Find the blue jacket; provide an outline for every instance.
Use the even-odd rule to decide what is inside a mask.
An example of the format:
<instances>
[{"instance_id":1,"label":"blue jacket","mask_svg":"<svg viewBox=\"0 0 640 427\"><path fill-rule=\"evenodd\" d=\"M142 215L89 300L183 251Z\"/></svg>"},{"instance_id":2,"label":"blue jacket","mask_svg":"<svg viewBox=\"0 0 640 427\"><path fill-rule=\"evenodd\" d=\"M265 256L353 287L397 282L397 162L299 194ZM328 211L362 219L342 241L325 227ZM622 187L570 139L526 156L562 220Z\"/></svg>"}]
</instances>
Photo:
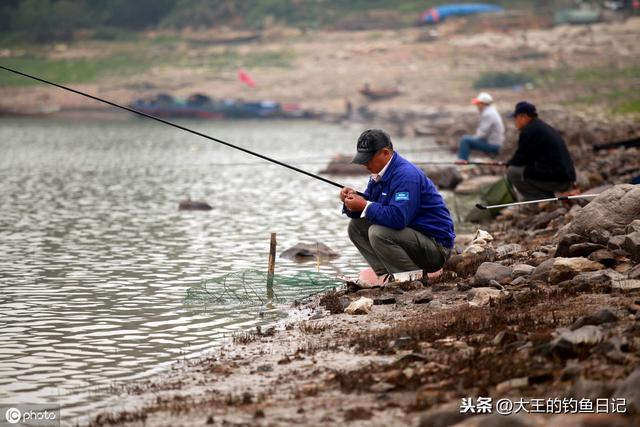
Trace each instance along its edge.
<instances>
[{"instance_id":1,"label":"blue jacket","mask_svg":"<svg viewBox=\"0 0 640 427\"><path fill-rule=\"evenodd\" d=\"M443 199L430 179L426 177L423 171L396 153L395 152L384 174L377 183L371 178L364 193L364 198L372 202L366 212L366 219L372 223L399 230L408 227L434 239L446 248L453 248L455 236L453 221ZM342 211L352 218L358 218L361 214L352 212L345 207Z\"/></svg>"}]
</instances>

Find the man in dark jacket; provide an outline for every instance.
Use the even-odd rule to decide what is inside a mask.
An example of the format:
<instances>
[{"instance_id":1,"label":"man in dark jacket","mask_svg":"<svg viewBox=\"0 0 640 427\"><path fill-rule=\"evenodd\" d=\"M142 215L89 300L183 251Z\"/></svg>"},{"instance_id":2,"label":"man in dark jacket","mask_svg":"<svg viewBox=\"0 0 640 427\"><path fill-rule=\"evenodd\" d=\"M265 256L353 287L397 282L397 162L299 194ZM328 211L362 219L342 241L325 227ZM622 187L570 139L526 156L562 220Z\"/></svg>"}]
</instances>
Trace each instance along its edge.
<instances>
[{"instance_id":1,"label":"man in dark jacket","mask_svg":"<svg viewBox=\"0 0 640 427\"><path fill-rule=\"evenodd\" d=\"M344 202L343 211L352 219L348 228L349 237L380 279L395 273L420 270L434 272L442 268L452 249L455 237L453 221L443 199L430 179L426 177L423 171L394 152L392 143L388 135L382 130L372 129L361 133L357 143L357 154L351 162L364 165L372 175L363 197L350 188L343 188L339 197Z\"/></svg>"},{"instance_id":2,"label":"man in dark jacket","mask_svg":"<svg viewBox=\"0 0 640 427\"><path fill-rule=\"evenodd\" d=\"M523 101L516 104L515 111L511 114L520 133L517 150L511 159L507 162L508 168L507 177L511 184L522 196L523 200L531 200L555 197L555 192L563 192L569 190L576 178L573 162L563 139L555 129L540 119L539 120L535 105Z\"/></svg>"}]
</instances>

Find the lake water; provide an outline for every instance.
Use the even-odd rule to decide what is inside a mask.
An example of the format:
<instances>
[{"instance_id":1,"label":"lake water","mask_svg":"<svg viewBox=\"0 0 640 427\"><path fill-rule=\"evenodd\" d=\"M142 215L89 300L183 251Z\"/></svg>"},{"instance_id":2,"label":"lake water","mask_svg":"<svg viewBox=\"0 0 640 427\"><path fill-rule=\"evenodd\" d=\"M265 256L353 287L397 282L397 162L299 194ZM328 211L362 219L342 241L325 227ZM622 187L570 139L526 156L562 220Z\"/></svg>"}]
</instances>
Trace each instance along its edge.
<instances>
[{"instance_id":1,"label":"lake water","mask_svg":"<svg viewBox=\"0 0 640 427\"><path fill-rule=\"evenodd\" d=\"M220 145L153 122L126 117L101 121L60 119L0 120L0 403L61 403L63 424L70 424L110 404L108 390L111 385L154 375L179 358L195 356L215 347L226 336L287 315L281 306L259 315L255 306L236 304L202 310L185 301L187 290L204 280L248 269L266 270L270 232L277 232L279 252L298 242L324 242L342 255L336 261L320 266L278 259L276 270L280 275L318 269L327 275L354 274L365 265L346 237L347 220L341 214L337 188ZM335 153L353 153L356 139L362 129L311 122L187 122L186 126L282 160L311 160L317 163L300 166L316 173ZM188 197L209 202L214 210L193 212L177 211L178 202ZM421 140L395 140L396 149L425 147L432 142ZM362 189L367 177L329 178ZM311 290L302 288L290 295L302 297ZM408 158L421 159L416 153Z\"/></svg>"}]
</instances>

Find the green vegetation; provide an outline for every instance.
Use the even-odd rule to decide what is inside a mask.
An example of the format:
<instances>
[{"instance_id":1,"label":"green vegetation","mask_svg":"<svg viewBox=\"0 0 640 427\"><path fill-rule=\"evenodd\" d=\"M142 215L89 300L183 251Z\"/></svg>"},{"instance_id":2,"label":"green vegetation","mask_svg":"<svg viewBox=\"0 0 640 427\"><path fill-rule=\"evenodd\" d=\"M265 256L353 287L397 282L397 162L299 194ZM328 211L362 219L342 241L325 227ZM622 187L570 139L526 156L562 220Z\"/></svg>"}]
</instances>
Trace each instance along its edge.
<instances>
[{"instance_id":1,"label":"green vegetation","mask_svg":"<svg viewBox=\"0 0 640 427\"><path fill-rule=\"evenodd\" d=\"M46 42L71 40L78 31L85 30L90 30L99 35L108 32L105 28L133 30L142 30L157 25L163 17L172 11L177 0L22 0L3 0L0 10L0 33L4 33L4 40L35 42L39 43Z\"/></svg>"},{"instance_id":2,"label":"green vegetation","mask_svg":"<svg viewBox=\"0 0 640 427\"><path fill-rule=\"evenodd\" d=\"M537 71L538 81L541 86L547 89L574 87L580 88L578 95L566 102L570 105L589 105L606 103L612 113L620 114L631 113L640 113L640 91L627 88L629 82L640 82L640 65L633 64L621 67L601 66L569 69L545 70Z\"/></svg>"},{"instance_id":3,"label":"green vegetation","mask_svg":"<svg viewBox=\"0 0 640 427\"><path fill-rule=\"evenodd\" d=\"M66 41L79 38L92 38L112 40L126 38L126 32L137 32L155 28L204 28L229 27L241 29L258 29L269 23L275 23L302 28L383 28L414 25L422 11L441 3L435 0L193 0L3 0L0 4L0 40L7 42L45 42ZM509 8L529 8L536 11L549 6L549 0L499 0L493 2Z\"/></svg>"},{"instance_id":4,"label":"green vegetation","mask_svg":"<svg viewBox=\"0 0 640 427\"><path fill-rule=\"evenodd\" d=\"M29 74L33 74L48 80L63 84L72 82L77 83L89 82L111 76L123 76L132 75L146 71L154 64L147 58L138 58L134 61L129 55L118 54L104 57L94 58L52 59L41 57L17 57L1 59L0 63L8 67L17 69ZM0 76L0 86L26 86L40 83L9 73L3 72Z\"/></svg>"},{"instance_id":5,"label":"green vegetation","mask_svg":"<svg viewBox=\"0 0 640 427\"><path fill-rule=\"evenodd\" d=\"M17 69L61 84L70 83L88 83L111 77L126 77L144 73L153 68L166 66L219 71L220 70L234 70L240 67L252 68L263 67L289 67L294 56L293 52L286 50L251 52L240 54L234 49L225 49L221 54L211 54L194 57L183 56L169 52L155 52L144 47L123 47L116 52L105 56L64 59L56 59L39 56L29 55L0 59L0 63L8 67ZM0 72L0 86L26 86L40 83L10 73Z\"/></svg>"},{"instance_id":6,"label":"green vegetation","mask_svg":"<svg viewBox=\"0 0 640 427\"><path fill-rule=\"evenodd\" d=\"M484 73L474 82L473 87L476 89L501 88L508 88L529 83L533 83L534 80L532 76L523 73L507 72L498 72L492 71Z\"/></svg>"},{"instance_id":7,"label":"green vegetation","mask_svg":"<svg viewBox=\"0 0 640 427\"><path fill-rule=\"evenodd\" d=\"M640 95L632 95L632 99L624 101L618 105L613 108L613 113L631 113L640 114Z\"/></svg>"},{"instance_id":8,"label":"green vegetation","mask_svg":"<svg viewBox=\"0 0 640 427\"><path fill-rule=\"evenodd\" d=\"M569 105L592 105L605 103L613 114L640 114L640 92L636 91L622 90L608 90L601 93L584 96L580 96L568 102Z\"/></svg>"},{"instance_id":9,"label":"green vegetation","mask_svg":"<svg viewBox=\"0 0 640 427\"><path fill-rule=\"evenodd\" d=\"M170 62L174 66L188 68L216 70L232 70L241 67L249 68L264 67L280 67L285 68L291 66L291 61L294 56L293 52L287 50L269 51L250 52L245 54L240 54L234 49L226 49L220 54L205 55L197 57L181 57L165 58L165 61Z\"/></svg>"},{"instance_id":10,"label":"green vegetation","mask_svg":"<svg viewBox=\"0 0 640 427\"><path fill-rule=\"evenodd\" d=\"M568 81L579 83L590 83L606 81L610 82L614 80L635 79L640 79L640 64L634 64L622 67L608 66L577 68L569 69L565 68L552 70L541 70L537 72L540 76L540 80L547 86L552 86L564 83Z\"/></svg>"}]
</instances>

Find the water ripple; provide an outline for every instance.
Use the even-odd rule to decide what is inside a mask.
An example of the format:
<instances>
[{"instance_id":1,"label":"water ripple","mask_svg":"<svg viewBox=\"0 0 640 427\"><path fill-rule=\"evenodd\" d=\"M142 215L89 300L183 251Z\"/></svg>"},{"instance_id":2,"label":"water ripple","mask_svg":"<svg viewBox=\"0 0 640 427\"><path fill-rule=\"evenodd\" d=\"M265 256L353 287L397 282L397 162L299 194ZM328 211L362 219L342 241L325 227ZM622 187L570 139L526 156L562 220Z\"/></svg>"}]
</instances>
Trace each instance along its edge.
<instances>
[{"instance_id":1,"label":"water ripple","mask_svg":"<svg viewBox=\"0 0 640 427\"><path fill-rule=\"evenodd\" d=\"M113 383L150 375L173 360L213 348L216 342L231 333L283 315L276 310L259 319L255 308L236 305L198 310L183 304L187 289L203 280L236 271L266 267L270 232L278 232L279 250L301 241L323 241L343 255L337 262L319 267L326 274L356 270L364 264L346 237L347 220L341 217L337 189L269 164L258 166L223 166L219 165L256 161L243 154L154 123L124 119L116 122L11 120L0 121L0 267L0 402L61 402L67 423L109 403L106 395L97 391ZM281 159L315 156L319 160L328 159L337 152L351 152L359 131L312 123L189 123L202 131ZM177 203L186 197L207 200L214 208L208 212L177 212ZM278 259L278 272L289 273L317 268ZM344 179L345 184L362 187L367 177Z\"/></svg>"}]
</instances>

